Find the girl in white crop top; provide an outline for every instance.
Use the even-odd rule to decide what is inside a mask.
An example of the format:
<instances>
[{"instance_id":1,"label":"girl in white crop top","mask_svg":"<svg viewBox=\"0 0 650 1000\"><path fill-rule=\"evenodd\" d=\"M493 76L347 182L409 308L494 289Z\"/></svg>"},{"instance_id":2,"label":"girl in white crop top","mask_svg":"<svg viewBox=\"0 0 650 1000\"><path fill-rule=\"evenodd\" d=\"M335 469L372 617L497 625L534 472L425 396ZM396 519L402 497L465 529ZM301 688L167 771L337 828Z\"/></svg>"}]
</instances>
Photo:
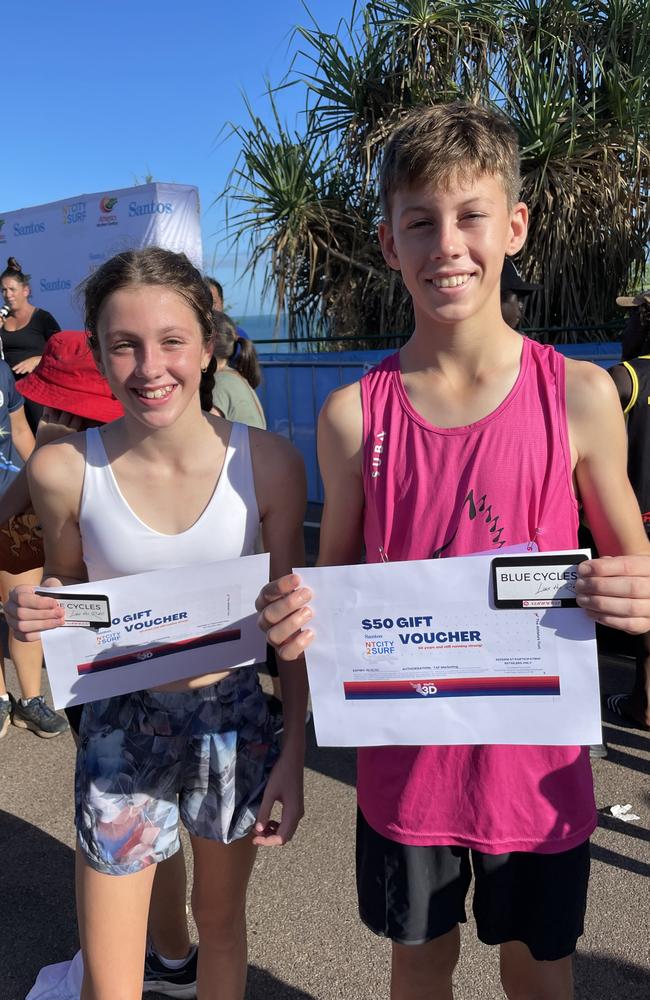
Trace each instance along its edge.
<instances>
[{"instance_id":1,"label":"girl in white crop top","mask_svg":"<svg viewBox=\"0 0 650 1000\"><path fill-rule=\"evenodd\" d=\"M174 587L174 567L253 553L260 524L274 579L300 564L305 490L302 462L285 439L202 413L199 401L200 374L210 360L211 296L200 275L184 256L151 247L118 255L93 274L85 286L86 323L98 361L124 411L123 419L45 446L35 453L29 472L32 499L43 527L46 555L44 586L52 587L169 567L169 586ZM81 1000L141 996L147 912L155 863L175 853L178 813L190 832L194 854L193 910L199 932L198 997L202 1000L243 1000L246 974L245 895L257 845L275 846L289 841L301 817L306 679L296 663L281 667L285 728L281 753L276 748L259 684L252 669L215 673L84 706L77 767L78 913L85 972ZM22 639L63 624L59 604L25 587L14 592L7 611ZM269 820L274 802L282 804L280 824Z\"/></svg>"}]
</instances>

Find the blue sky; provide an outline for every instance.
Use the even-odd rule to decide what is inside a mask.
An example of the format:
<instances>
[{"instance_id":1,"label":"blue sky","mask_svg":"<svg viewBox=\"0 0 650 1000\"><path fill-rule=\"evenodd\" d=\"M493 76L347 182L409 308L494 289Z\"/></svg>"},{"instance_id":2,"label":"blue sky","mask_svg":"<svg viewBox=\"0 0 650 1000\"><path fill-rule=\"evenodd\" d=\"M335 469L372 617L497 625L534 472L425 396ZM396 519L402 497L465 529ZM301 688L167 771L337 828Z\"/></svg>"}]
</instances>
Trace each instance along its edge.
<instances>
[{"instance_id":1,"label":"blue sky","mask_svg":"<svg viewBox=\"0 0 650 1000\"><path fill-rule=\"evenodd\" d=\"M238 282L224 242L224 207L213 205L237 156L237 143L223 140L223 124L248 122L242 95L244 91L261 117L266 117L265 78L276 84L284 77L297 46L290 39L296 24L310 25L310 17L300 0L213 0L127 0L96 3L91 0L33 0L29 5L9 4L3 11L1 27L4 104L1 163L0 213L96 191L131 186L151 174L155 180L197 185L201 196L204 261L226 286L226 304L236 316L263 312L256 289L250 292L247 280ZM309 0L309 11L324 30L334 31L341 17L349 17L353 0ZM305 103L302 87L284 89L277 100L289 125Z\"/></svg>"}]
</instances>

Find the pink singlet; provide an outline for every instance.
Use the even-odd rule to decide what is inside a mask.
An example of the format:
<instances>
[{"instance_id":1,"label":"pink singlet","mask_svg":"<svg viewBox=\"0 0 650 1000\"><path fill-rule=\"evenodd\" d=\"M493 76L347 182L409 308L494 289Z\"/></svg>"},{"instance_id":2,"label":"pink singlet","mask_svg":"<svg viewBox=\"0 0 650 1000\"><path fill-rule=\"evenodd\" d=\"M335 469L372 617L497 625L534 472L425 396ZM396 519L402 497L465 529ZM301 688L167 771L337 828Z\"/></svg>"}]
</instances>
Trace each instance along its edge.
<instances>
[{"instance_id":1,"label":"pink singlet","mask_svg":"<svg viewBox=\"0 0 650 1000\"><path fill-rule=\"evenodd\" d=\"M364 536L368 563L380 561L383 552L390 561L458 556L534 541L542 551L577 547L578 507L573 490L566 414L564 358L552 348L523 339L520 373L511 391L495 411L470 426L435 428L413 409L402 384L398 353L391 356L361 379L364 432ZM496 746L386 747L360 749L358 757L358 802L365 819L377 832L399 843L467 846L492 854L514 851L558 852L568 850L587 839L597 825L588 747Z\"/></svg>"}]
</instances>

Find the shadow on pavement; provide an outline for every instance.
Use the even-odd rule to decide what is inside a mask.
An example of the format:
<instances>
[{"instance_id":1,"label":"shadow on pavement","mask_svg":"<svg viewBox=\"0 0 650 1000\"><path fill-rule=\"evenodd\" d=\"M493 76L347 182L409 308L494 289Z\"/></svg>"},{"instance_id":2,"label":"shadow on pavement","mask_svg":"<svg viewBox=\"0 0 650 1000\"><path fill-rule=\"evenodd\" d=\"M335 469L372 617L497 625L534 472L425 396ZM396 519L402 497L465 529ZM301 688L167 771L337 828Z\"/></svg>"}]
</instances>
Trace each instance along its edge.
<instances>
[{"instance_id":1,"label":"shadow on pavement","mask_svg":"<svg viewBox=\"0 0 650 1000\"><path fill-rule=\"evenodd\" d=\"M608 727L604 727L605 739L608 745L608 751L607 758L610 763L644 774L650 774L650 759L646 759L635 755L631 753L627 753L617 749L609 743Z\"/></svg>"},{"instance_id":2,"label":"shadow on pavement","mask_svg":"<svg viewBox=\"0 0 650 1000\"><path fill-rule=\"evenodd\" d=\"M650 993L650 972L646 969L613 957L588 955L577 952L575 966L576 1000L613 1000L616 996L624 997L628 1000L646 1000Z\"/></svg>"},{"instance_id":3,"label":"shadow on pavement","mask_svg":"<svg viewBox=\"0 0 650 1000\"><path fill-rule=\"evenodd\" d=\"M248 971L248 979L245 1000L316 1000L313 994L305 992L301 989L295 988L278 979L266 971L250 964Z\"/></svg>"},{"instance_id":4,"label":"shadow on pavement","mask_svg":"<svg viewBox=\"0 0 650 1000\"><path fill-rule=\"evenodd\" d=\"M598 811L598 826L602 828L650 843L650 830L640 826L635 823L629 823Z\"/></svg>"},{"instance_id":5,"label":"shadow on pavement","mask_svg":"<svg viewBox=\"0 0 650 1000\"><path fill-rule=\"evenodd\" d=\"M650 864L646 862L632 858L617 852L593 843L590 844L590 851L592 860L595 860L646 878L650 878Z\"/></svg>"},{"instance_id":6,"label":"shadow on pavement","mask_svg":"<svg viewBox=\"0 0 650 1000\"><path fill-rule=\"evenodd\" d=\"M640 730L629 727L622 728L622 723L612 722L605 719L603 728L603 732L608 746L612 745L643 752L650 753L650 736L644 735Z\"/></svg>"},{"instance_id":7,"label":"shadow on pavement","mask_svg":"<svg viewBox=\"0 0 650 1000\"><path fill-rule=\"evenodd\" d=\"M316 743L313 722L309 722L307 730L306 758L305 763L307 768L348 785L354 787L356 783L356 750L352 748L319 747Z\"/></svg>"},{"instance_id":8,"label":"shadow on pavement","mask_svg":"<svg viewBox=\"0 0 650 1000\"><path fill-rule=\"evenodd\" d=\"M24 1000L42 966L71 959L78 947L78 942L74 898L74 851L31 824L0 810L0 900L0 968L2 972L2 1000Z\"/></svg>"}]
</instances>

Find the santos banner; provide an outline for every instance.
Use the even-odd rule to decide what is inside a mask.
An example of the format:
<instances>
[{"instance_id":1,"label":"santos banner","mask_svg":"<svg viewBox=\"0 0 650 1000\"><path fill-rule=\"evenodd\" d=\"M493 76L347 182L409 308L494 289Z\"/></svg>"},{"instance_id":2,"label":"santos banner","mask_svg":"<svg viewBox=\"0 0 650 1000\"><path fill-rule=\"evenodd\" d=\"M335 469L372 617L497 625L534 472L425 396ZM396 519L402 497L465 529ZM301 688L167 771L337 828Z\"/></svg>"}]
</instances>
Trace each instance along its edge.
<instances>
[{"instance_id":1,"label":"santos banner","mask_svg":"<svg viewBox=\"0 0 650 1000\"><path fill-rule=\"evenodd\" d=\"M75 291L78 285L103 262L118 252L154 244L176 251L184 251L197 267L202 268L202 252L198 190L194 186L152 183L131 188L76 196L65 200L0 215L0 271L4 270L7 257L14 256L31 279L32 304L51 312L63 329L78 329L82 327L81 311L75 299Z\"/></svg>"}]
</instances>

